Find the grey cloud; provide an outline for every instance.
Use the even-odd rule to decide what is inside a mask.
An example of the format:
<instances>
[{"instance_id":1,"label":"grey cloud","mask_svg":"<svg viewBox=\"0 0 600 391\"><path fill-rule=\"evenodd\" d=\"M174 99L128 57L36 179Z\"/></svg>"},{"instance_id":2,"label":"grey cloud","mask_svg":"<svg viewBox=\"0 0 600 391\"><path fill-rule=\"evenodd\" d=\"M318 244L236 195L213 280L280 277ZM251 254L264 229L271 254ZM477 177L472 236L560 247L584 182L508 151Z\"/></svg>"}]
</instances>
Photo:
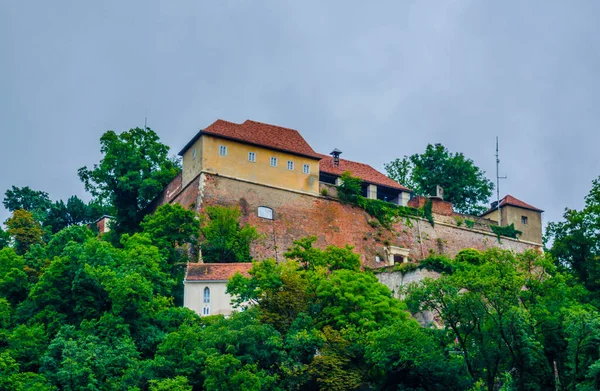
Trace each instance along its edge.
<instances>
[{"instance_id":1,"label":"grey cloud","mask_svg":"<svg viewBox=\"0 0 600 391\"><path fill-rule=\"evenodd\" d=\"M240 122L248 118L298 129L315 149L325 153L337 146L346 158L367 162L379 169L392 158L423 151L427 143L439 142L472 158L494 179L494 136L500 136L503 174L502 190L546 210L546 221L559 219L564 207L580 207L593 179L600 174L600 163L596 157L600 113L596 108L600 95L600 28L596 22L600 4L592 0L575 2L391 1L369 2L350 1L304 2L228 0L216 2L109 1L105 2L3 2L0 7L0 116L3 120L0 129L0 192L13 185L44 189L55 199L85 194L76 174L77 168L99 161L99 136L107 129L123 130L142 125L145 117L175 153L199 129L219 118ZM0 209L0 221L8 215Z\"/></svg>"}]
</instances>

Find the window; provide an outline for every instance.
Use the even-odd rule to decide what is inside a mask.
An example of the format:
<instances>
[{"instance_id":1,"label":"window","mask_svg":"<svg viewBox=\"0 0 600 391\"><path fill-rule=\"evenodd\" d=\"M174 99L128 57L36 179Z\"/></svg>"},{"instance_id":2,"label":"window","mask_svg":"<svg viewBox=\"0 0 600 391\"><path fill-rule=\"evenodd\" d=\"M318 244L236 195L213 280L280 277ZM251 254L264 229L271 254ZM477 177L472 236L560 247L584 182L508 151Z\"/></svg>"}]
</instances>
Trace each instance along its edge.
<instances>
[{"instance_id":1,"label":"window","mask_svg":"<svg viewBox=\"0 0 600 391\"><path fill-rule=\"evenodd\" d=\"M308 164L304 164L303 167L303 173L306 174L310 174L310 166Z\"/></svg>"},{"instance_id":2,"label":"window","mask_svg":"<svg viewBox=\"0 0 600 391\"><path fill-rule=\"evenodd\" d=\"M219 155L222 156L226 156L227 154L227 147L223 145L220 145L219 150Z\"/></svg>"},{"instance_id":3,"label":"window","mask_svg":"<svg viewBox=\"0 0 600 391\"><path fill-rule=\"evenodd\" d=\"M273 210L270 208L262 206L259 206L258 209L258 217L266 219L273 220Z\"/></svg>"},{"instance_id":4,"label":"window","mask_svg":"<svg viewBox=\"0 0 600 391\"><path fill-rule=\"evenodd\" d=\"M256 160L256 156L255 152L248 152L248 161L253 162L257 161Z\"/></svg>"},{"instance_id":5,"label":"window","mask_svg":"<svg viewBox=\"0 0 600 391\"><path fill-rule=\"evenodd\" d=\"M203 307L203 315L210 315L210 308L208 307Z\"/></svg>"},{"instance_id":6,"label":"window","mask_svg":"<svg viewBox=\"0 0 600 391\"><path fill-rule=\"evenodd\" d=\"M210 303L210 291L209 287L205 287L204 292L204 303Z\"/></svg>"},{"instance_id":7,"label":"window","mask_svg":"<svg viewBox=\"0 0 600 391\"><path fill-rule=\"evenodd\" d=\"M195 147L192 152L192 159L195 160L196 158L197 151Z\"/></svg>"},{"instance_id":8,"label":"window","mask_svg":"<svg viewBox=\"0 0 600 391\"><path fill-rule=\"evenodd\" d=\"M522 224L527 225L528 223L528 217L526 216L522 216L521 219Z\"/></svg>"},{"instance_id":9,"label":"window","mask_svg":"<svg viewBox=\"0 0 600 391\"><path fill-rule=\"evenodd\" d=\"M276 167L277 165L277 158L275 157L271 157L270 160L270 164L272 167Z\"/></svg>"},{"instance_id":10,"label":"window","mask_svg":"<svg viewBox=\"0 0 600 391\"><path fill-rule=\"evenodd\" d=\"M294 168L294 162L289 160L287 163L287 169L289 170L293 170Z\"/></svg>"}]
</instances>

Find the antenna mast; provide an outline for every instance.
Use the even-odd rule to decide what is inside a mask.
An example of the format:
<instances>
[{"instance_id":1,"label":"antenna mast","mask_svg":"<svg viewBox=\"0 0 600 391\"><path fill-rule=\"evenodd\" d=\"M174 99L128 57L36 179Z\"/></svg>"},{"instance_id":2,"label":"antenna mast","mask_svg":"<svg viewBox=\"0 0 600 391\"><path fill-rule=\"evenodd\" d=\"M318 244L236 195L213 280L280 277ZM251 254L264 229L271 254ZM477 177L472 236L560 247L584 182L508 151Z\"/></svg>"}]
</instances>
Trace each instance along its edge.
<instances>
[{"instance_id":1,"label":"antenna mast","mask_svg":"<svg viewBox=\"0 0 600 391\"><path fill-rule=\"evenodd\" d=\"M500 227L501 223L500 198L500 179L505 179L508 177L506 176L501 177L499 174L499 165L500 163L499 156L498 135L496 138L496 177L497 181L496 185L497 195L497 205L496 205L498 216L498 224Z\"/></svg>"}]
</instances>

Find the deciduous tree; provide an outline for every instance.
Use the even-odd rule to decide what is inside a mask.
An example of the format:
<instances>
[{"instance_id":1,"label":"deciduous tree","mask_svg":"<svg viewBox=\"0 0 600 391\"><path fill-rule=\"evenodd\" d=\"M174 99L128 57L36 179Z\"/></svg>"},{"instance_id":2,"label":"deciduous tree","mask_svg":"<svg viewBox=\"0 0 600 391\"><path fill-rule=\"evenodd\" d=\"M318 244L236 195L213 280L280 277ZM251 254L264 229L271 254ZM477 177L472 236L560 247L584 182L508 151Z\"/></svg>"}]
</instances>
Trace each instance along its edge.
<instances>
[{"instance_id":1,"label":"deciduous tree","mask_svg":"<svg viewBox=\"0 0 600 391\"><path fill-rule=\"evenodd\" d=\"M126 233L132 233L139 230L139 224L147 212L146 209L150 203L177 174L180 170L177 162L169 158L168 154L169 148L160 142L156 133L149 128L137 128L118 134L110 130L101 137L101 151L104 156L100 163L91 168L83 167L79 169L78 173L85 186L86 190L90 191L100 203L109 204L114 207L116 220L113 229L117 236Z\"/></svg>"},{"instance_id":2,"label":"deciduous tree","mask_svg":"<svg viewBox=\"0 0 600 391\"><path fill-rule=\"evenodd\" d=\"M237 207L207 206L205 210L208 219L201 228L201 230L204 240L201 244L202 255L204 262L212 263L217 262L247 262L251 261L250 250L251 243L260 237L255 227L248 225L242 226L240 222L241 212Z\"/></svg>"},{"instance_id":3,"label":"deciduous tree","mask_svg":"<svg viewBox=\"0 0 600 391\"><path fill-rule=\"evenodd\" d=\"M475 165L473 161L467 158L461 153L452 153L440 144L433 145L429 144L423 154L415 154L396 160L384 165L389 177L410 188L420 195L434 195L438 184L444 189L444 199L452 203L454 208L457 212L477 215L486 210L483 204L488 201L494 187L493 183L485 177L485 172Z\"/></svg>"},{"instance_id":4,"label":"deciduous tree","mask_svg":"<svg viewBox=\"0 0 600 391\"><path fill-rule=\"evenodd\" d=\"M6 221L7 233L13 238L15 251L21 255L28 251L31 245L43 243L42 237L44 233L39 223L34 218L32 212L22 209L18 209L14 211L12 216Z\"/></svg>"}]
</instances>

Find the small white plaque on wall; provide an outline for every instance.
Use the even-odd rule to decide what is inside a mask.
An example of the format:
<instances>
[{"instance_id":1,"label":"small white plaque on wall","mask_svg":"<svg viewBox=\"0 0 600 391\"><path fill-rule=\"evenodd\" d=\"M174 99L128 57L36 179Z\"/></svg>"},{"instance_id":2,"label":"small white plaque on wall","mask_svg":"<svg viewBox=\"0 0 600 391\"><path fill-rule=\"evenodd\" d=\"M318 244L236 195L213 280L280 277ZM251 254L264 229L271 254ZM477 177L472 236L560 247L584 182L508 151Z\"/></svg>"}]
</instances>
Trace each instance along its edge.
<instances>
[{"instance_id":1,"label":"small white plaque on wall","mask_svg":"<svg viewBox=\"0 0 600 391\"><path fill-rule=\"evenodd\" d=\"M258 208L258 217L267 219L272 220L273 220L273 210L270 208L261 206L259 207Z\"/></svg>"}]
</instances>

